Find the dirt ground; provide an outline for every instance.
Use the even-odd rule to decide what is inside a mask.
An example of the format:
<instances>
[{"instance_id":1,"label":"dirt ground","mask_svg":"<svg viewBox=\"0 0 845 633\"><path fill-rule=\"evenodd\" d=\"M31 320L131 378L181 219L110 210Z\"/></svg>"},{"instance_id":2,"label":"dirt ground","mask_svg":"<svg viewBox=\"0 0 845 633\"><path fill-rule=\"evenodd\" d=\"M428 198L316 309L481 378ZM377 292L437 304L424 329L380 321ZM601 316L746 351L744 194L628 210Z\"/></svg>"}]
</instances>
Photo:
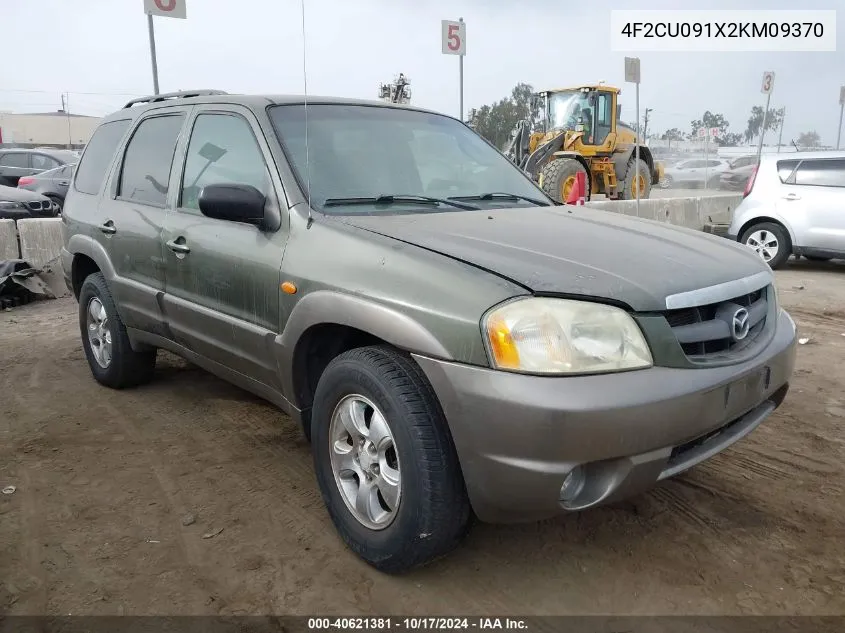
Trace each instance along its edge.
<instances>
[{"instance_id":1,"label":"dirt ground","mask_svg":"<svg viewBox=\"0 0 845 633\"><path fill-rule=\"evenodd\" d=\"M810 341L801 347L791 392L782 408L749 437L716 458L630 502L536 524L505 526L477 525L460 551L426 568L401 577L381 575L346 550L335 533L317 491L309 447L294 424L273 407L172 356L161 353L156 381L144 388L116 393L95 384L81 351L74 299L41 302L0 314L0 487L16 485L16 493L0 496L0 614L483 614L845 614L845 390L845 264L812 265L802 261L777 274L781 299Z\"/></svg>"}]
</instances>

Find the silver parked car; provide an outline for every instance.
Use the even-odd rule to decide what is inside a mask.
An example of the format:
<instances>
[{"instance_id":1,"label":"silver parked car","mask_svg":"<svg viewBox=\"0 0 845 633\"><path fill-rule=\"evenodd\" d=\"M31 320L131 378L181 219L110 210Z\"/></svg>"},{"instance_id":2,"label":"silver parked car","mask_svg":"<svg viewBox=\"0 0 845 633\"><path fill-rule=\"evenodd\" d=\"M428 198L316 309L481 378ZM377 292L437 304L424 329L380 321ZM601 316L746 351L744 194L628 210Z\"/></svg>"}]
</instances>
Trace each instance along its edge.
<instances>
[{"instance_id":1,"label":"silver parked car","mask_svg":"<svg viewBox=\"0 0 845 633\"><path fill-rule=\"evenodd\" d=\"M774 269L779 267L793 254L812 260L825 260L845 257L845 152L802 152L786 155L763 155L759 166L749 179L742 203L735 209L728 235L754 249Z\"/></svg>"}]
</instances>

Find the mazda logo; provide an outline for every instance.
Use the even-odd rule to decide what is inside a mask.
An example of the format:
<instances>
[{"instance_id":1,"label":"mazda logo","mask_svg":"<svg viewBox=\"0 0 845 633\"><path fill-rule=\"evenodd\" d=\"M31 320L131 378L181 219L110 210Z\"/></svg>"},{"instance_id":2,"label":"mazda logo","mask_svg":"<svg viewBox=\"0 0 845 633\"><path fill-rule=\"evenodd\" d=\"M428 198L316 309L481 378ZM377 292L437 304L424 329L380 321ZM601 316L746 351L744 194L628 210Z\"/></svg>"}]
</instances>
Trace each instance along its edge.
<instances>
[{"instance_id":1,"label":"mazda logo","mask_svg":"<svg viewBox=\"0 0 845 633\"><path fill-rule=\"evenodd\" d=\"M732 318L732 333L734 340L739 341L744 339L749 334L749 314L745 308L739 308L734 314Z\"/></svg>"}]
</instances>

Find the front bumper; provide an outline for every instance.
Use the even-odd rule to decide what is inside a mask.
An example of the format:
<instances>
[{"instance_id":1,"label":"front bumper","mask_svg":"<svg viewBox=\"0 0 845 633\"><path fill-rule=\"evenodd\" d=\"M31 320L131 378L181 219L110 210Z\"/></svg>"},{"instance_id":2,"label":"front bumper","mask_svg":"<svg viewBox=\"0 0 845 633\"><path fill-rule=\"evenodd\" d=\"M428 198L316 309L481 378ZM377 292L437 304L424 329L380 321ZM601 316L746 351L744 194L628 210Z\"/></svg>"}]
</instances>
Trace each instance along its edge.
<instances>
[{"instance_id":1,"label":"front bumper","mask_svg":"<svg viewBox=\"0 0 845 633\"><path fill-rule=\"evenodd\" d=\"M783 401L794 366L796 347L796 326L788 314L780 311L774 336L767 348L752 360L738 365L697 369L655 368L607 375L568 377L541 377L509 373L415 356L439 397L457 449L470 500L477 517L483 521L505 523L536 520L613 501L642 492L660 480L677 474L721 451L750 432ZM565 503L559 499L564 478L577 466L581 466L586 480L577 497Z\"/></svg>"}]
</instances>

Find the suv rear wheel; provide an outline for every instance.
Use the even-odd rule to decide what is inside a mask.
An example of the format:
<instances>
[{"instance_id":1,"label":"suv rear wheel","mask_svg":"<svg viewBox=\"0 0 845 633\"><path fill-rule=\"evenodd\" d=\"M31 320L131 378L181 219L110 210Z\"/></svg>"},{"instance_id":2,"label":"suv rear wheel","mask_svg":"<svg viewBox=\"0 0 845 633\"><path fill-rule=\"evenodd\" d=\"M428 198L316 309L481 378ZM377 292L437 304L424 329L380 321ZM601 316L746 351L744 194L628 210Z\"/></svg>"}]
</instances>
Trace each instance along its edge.
<instances>
[{"instance_id":1,"label":"suv rear wheel","mask_svg":"<svg viewBox=\"0 0 845 633\"><path fill-rule=\"evenodd\" d=\"M447 553L459 544L469 525L470 509L455 449L444 417L433 391L419 367L411 359L388 347L377 346L354 349L335 358L322 374L315 393L312 420L312 448L318 482L325 503L336 528L347 545L367 562L382 571L396 573L424 564Z\"/></svg>"},{"instance_id":2,"label":"suv rear wheel","mask_svg":"<svg viewBox=\"0 0 845 633\"><path fill-rule=\"evenodd\" d=\"M90 368L95 379L103 385L117 389L143 384L152 378L156 361L156 351L135 352L132 348L123 323L117 311L110 291L103 275L99 272L87 276L81 288L79 298L79 321L84 351Z\"/></svg>"},{"instance_id":3,"label":"suv rear wheel","mask_svg":"<svg viewBox=\"0 0 845 633\"><path fill-rule=\"evenodd\" d=\"M762 259L767 262L772 269L780 268L792 253L792 245L788 232L781 225L769 222L764 222L753 225L744 231L739 241L755 250Z\"/></svg>"}]
</instances>

